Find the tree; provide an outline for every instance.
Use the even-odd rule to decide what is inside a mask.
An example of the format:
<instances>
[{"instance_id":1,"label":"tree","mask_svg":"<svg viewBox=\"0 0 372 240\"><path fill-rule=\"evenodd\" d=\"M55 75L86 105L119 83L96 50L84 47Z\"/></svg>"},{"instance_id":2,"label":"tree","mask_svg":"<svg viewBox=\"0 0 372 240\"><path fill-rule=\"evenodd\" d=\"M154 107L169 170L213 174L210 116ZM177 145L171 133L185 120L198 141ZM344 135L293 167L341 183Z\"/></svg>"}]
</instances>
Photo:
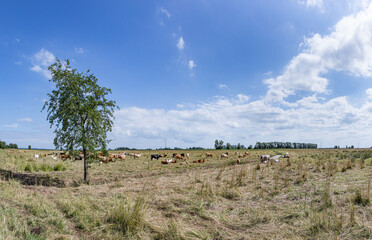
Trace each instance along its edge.
<instances>
[{"instance_id":1,"label":"tree","mask_svg":"<svg viewBox=\"0 0 372 240\"><path fill-rule=\"evenodd\" d=\"M7 148L6 142L4 141L0 141L0 149L4 149Z\"/></svg>"},{"instance_id":2,"label":"tree","mask_svg":"<svg viewBox=\"0 0 372 240\"><path fill-rule=\"evenodd\" d=\"M84 162L84 181L88 183L88 151L93 152L97 149L105 150L108 143L107 132L111 131L113 126L113 113L115 108L118 108L115 101L109 100L105 97L112 91L110 89L97 85L98 80L89 70L85 73L76 70L71 68L69 59L64 63L57 59L56 62L48 67L52 77L49 81L55 84L55 90L48 94L49 99L45 103L42 110L47 109L47 118L51 127L55 125L55 132L54 144L56 149L63 148L71 153L75 150L82 150Z\"/></svg>"},{"instance_id":3,"label":"tree","mask_svg":"<svg viewBox=\"0 0 372 240\"><path fill-rule=\"evenodd\" d=\"M28 148L28 150L31 150L31 145L29 145Z\"/></svg>"},{"instance_id":4,"label":"tree","mask_svg":"<svg viewBox=\"0 0 372 240\"><path fill-rule=\"evenodd\" d=\"M231 149L232 147L230 143L226 143L226 149Z\"/></svg>"},{"instance_id":5,"label":"tree","mask_svg":"<svg viewBox=\"0 0 372 240\"><path fill-rule=\"evenodd\" d=\"M215 143L215 149L223 149L224 147L223 142L224 144L223 140L217 140L216 138Z\"/></svg>"}]
</instances>

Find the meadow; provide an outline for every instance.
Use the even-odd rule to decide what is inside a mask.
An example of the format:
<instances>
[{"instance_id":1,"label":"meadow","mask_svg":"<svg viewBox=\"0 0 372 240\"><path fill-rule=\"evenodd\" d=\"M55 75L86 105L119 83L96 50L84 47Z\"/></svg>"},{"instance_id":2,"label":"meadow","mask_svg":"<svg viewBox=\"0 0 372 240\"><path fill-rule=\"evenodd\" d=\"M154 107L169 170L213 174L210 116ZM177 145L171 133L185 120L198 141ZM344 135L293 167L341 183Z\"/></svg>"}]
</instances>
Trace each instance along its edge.
<instances>
[{"instance_id":1,"label":"meadow","mask_svg":"<svg viewBox=\"0 0 372 240\"><path fill-rule=\"evenodd\" d=\"M105 164L95 161L90 164L89 170L90 184L83 183L83 161L55 160L48 156L37 159L33 158L33 154L47 154L53 151L21 150L0 150L0 239L372 239L372 203L371 199L372 161L372 149L323 149L301 150L287 149L289 150L229 150L229 159L221 159L217 156L227 150L211 150L212 158L205 158L205 150L173 151L132 151L143 155L138 159L128 158ZM160 164L161 159L150 161L150 154L166 154L170 155L175 152L191 153L187 164L174 163L166 165ZM258 154L278 155L289 151L290 158L280 158L280 162L260 163L257 159ZM250 152L238 165L236 152L243 153ZM205 159L205 163L193 163L192 160Z\"/></svg>"}]
</instances>

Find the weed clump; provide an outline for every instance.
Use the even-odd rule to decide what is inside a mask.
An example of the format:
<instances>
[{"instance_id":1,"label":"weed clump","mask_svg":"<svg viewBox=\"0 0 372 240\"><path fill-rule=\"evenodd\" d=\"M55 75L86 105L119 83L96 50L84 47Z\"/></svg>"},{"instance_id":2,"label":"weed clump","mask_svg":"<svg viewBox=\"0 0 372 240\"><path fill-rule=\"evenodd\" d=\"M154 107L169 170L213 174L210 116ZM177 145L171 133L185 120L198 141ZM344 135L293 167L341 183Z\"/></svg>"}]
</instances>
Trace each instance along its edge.
<instances>
[{"instance_id":1,"label":"weed clump","mask_svg":"<svg viewBox=\"0 0 372 240\"><path fill-rule=\"evenodd\" d=\"M122 232L124 236L129 237L135 236L142 231L147 227L147 223L145 219L145 215L147 207L145 201L141 196L133 203L130 199L126 201L121 202L116 208L114 208L109 218L108 217L108 222L113 224L116 229Z\"/></svg>"},{"instance_id":2,"label":"weed clump","mask_svg":"<svg viewBox=\"0 0 372 240\"><path fill-rule=\"evenodd\" d=\"M369 196L363 197L361 189L357 189L353 198L353 203L359 205L365 206L369 204L370 203L370 199L367 197Z\"/></svg>"}]
</instances>

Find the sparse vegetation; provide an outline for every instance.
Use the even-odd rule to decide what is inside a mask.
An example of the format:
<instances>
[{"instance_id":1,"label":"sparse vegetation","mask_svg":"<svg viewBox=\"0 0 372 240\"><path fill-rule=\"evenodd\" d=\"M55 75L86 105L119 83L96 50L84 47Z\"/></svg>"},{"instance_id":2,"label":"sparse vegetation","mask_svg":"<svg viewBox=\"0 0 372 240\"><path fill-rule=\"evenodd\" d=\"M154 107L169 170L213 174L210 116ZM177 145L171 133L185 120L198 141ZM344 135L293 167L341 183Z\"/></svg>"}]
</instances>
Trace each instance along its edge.
<instances>
[{"instance_id":1,"label":"sparse vegetation","mask_svg":"<svg viewBox=\"0 0 372 240\"><path fill-rule=\"evenodd\" d=\"M90 185L83 184L81 161L53 159L48 155L51 151L23 150L8 150L0 150L0 239L215 239L334 239L372 239L371 187L372 159L369 150L344 149L314 150L288 150L291 159L281 159L279 163L258 163L257 154L277 154L274 150L248 150L249 154L237 164L233 150L229 152L229 159L220 160L217 156L227 150L214 150L212 158L206 159L206 163L191 163L205 155L203 150L190 150L190 159L187 164L173 164L163 165L158 161L150 161L150 156L154 151L134 151L143 154L138 160L130 157L105 164L93 160L90 170L91 176ZM56 179L64 184L55 185L41 184ZM175 150L162 150L161 154L165 153L171 155ZM33 158L34 154L47 155L38 159Z\"/></svg>"}]
</instances>

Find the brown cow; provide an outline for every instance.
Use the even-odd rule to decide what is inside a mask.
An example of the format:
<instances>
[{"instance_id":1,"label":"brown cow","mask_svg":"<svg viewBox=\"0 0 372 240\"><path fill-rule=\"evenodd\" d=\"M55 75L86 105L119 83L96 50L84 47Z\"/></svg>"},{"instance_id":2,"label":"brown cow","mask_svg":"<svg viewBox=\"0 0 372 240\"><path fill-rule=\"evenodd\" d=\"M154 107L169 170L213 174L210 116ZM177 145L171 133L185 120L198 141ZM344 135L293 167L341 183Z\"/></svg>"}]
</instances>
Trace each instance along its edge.
<instances>
[{"instance_id":1,"label":"brown cow","mask_svg":"<svg viewBox=\"0 0 372 240\"><path fill-rule=\"evenodd\" d=\"M182 159L183 161L183 157L179 154L177 154L173 157L175 157L175 159Z\"/></svg>"},{"instance_id":2,"label":"brown cow","mask_svg":"<svg viewBox=\"0 0 372 240\"><path fill-rule=\"evenodd\" d=\"M241 163L240 159L237 159L237 164L240 164Z\"/></svg>"},{"instance_id":3,"label":"brown cow","mask_svg":"<svg viewBox=\"0 0 372 240\"><path fill-rule=\"evenodd\" d=\"M194 160L193 163L203 163L206 161L204 159L200 159L198 160Z\"/></svg>"},{"instance_id":4,"label":"brown cow","mask_svg":"<svg viewBox=\"0 0 372 240\"><path fill-rule=\"evenodd\" d=\"M213 157L212 153L206 152L205 155L207 157Z\"/></svg>"}]
</instances>

